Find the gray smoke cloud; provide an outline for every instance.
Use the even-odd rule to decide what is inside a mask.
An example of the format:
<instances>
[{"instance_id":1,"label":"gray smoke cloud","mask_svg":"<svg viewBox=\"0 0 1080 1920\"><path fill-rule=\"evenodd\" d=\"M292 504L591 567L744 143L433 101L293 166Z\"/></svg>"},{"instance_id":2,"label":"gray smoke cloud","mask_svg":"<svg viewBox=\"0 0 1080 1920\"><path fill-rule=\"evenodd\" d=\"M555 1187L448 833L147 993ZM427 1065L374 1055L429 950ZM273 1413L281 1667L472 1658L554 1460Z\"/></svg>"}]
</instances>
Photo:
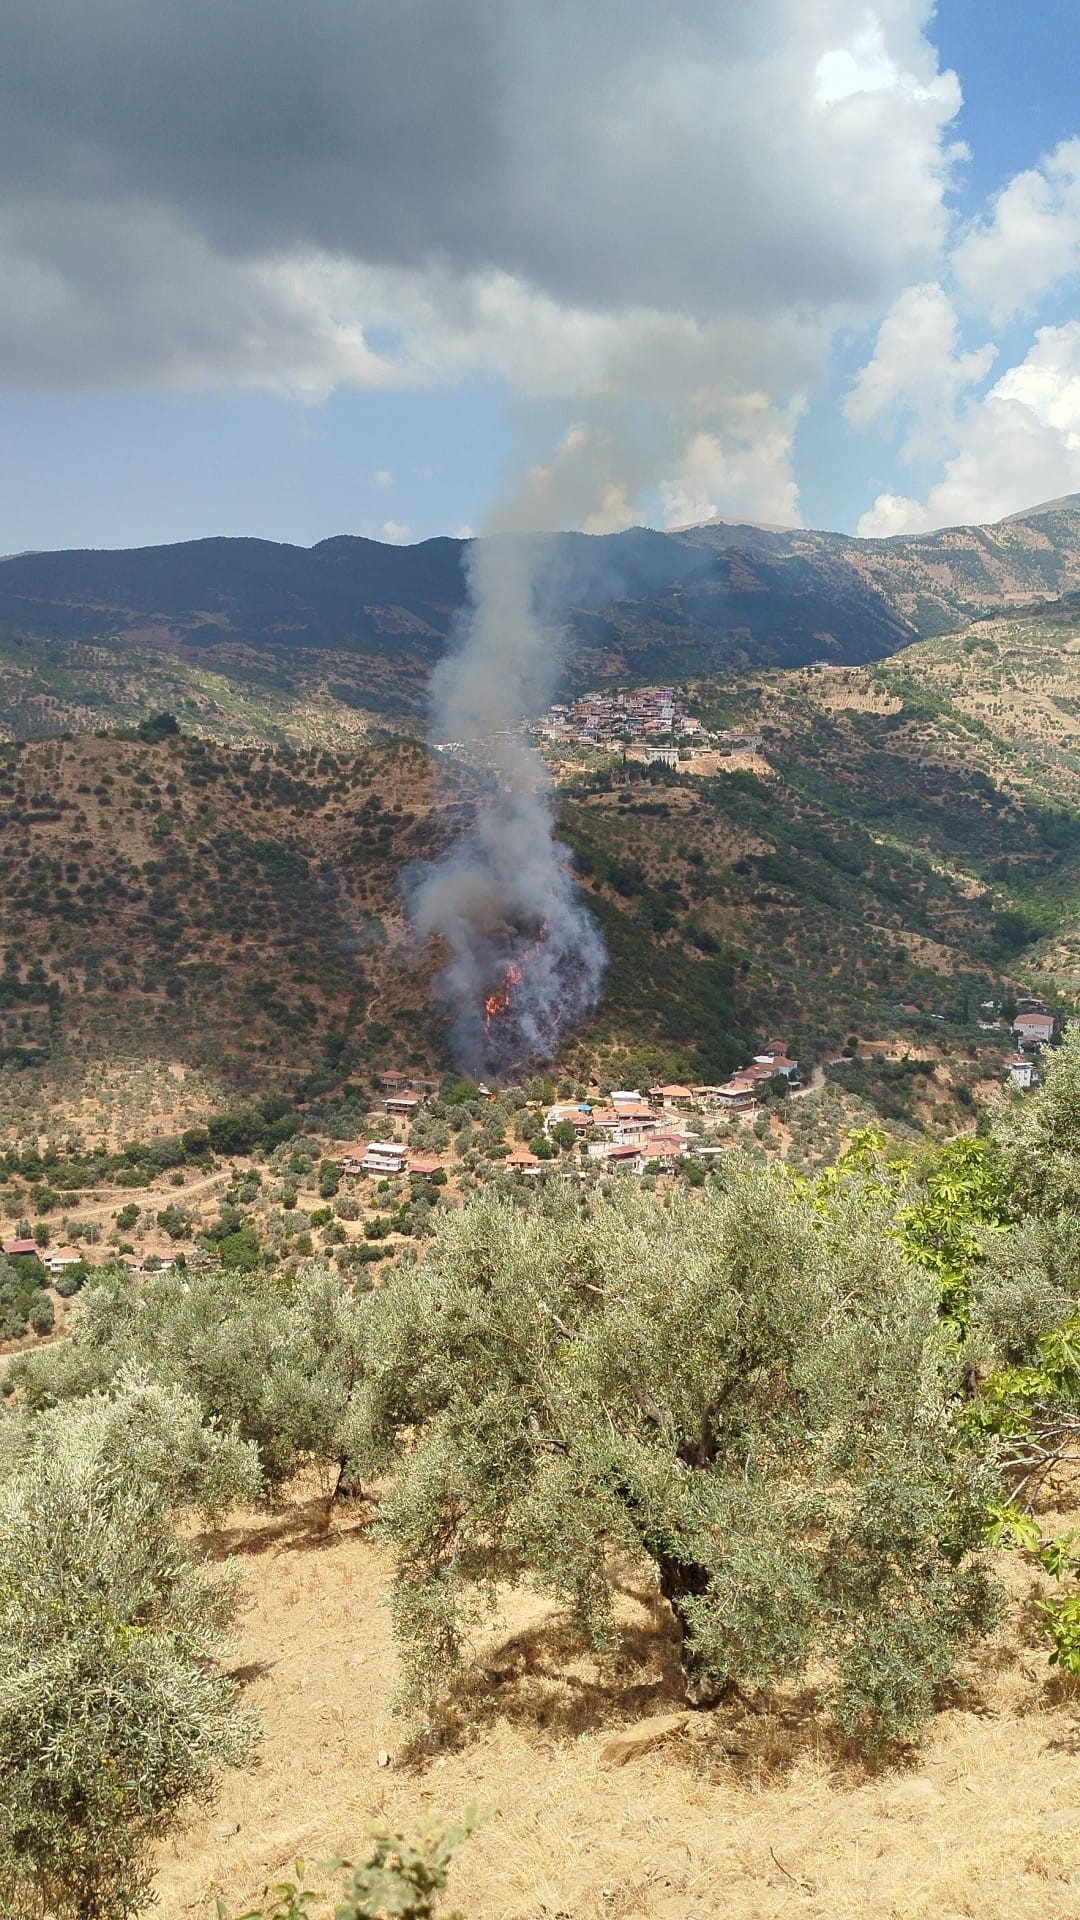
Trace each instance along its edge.
<instances>
[{"instance_id":1,"label":"gray smoke cloud","mask_svg":"<svg viewBox=\"0 0 1080 1920\"><path fill-rule=\"evenodd\" d=\"M437 982L437 996L449 1015L455 1056L466 1072L511 1078L553 1055L597 1003L605 964L604 941L578 896L567 852L554 838L551 782L545 766L517 733L522 717L535 714L550 696L559 658L547 621L557 590L557 546L540 535L498 534L473 546L468 563L470 598L457 646L439 667L432 690L436 737L468 745L482 741L494 764L494 789L482 800L470 831L408 887L408 905L417 932L442 939L449 956Z\"/></svg>"}]
</instances>

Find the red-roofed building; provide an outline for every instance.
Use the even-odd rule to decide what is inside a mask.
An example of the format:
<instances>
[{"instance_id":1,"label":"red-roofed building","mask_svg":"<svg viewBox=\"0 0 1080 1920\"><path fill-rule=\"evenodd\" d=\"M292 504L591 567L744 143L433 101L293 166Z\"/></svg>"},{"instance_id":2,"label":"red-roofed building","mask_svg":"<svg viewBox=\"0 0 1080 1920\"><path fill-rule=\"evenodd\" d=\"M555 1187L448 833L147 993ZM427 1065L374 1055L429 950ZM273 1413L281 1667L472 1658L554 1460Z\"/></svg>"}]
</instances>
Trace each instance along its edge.
<instances>
[{"instance_id":1,"label":"red-roofed building","mask_svg":"<svg viewBox=\"0 0 1080 1920\"><path fill-rule=\"evenodd\" d=\"M544 1163L527 1148L519 1147L511 1151L504 1163L507 1169L529 1177L538 1175L541 1171Z\"/></svg>"},{"instance_id":2,"label":"red-roofed building","mask_svg":"<svg viewBox=\"0 0 1080 1920\"><path fill-rule=\"evenodd\" d=\"M1052 1013L1040 1010L1031 1010L1018 1013L1013 1022L1012 1029L1018 1036L1022 1044L1032 1042L1041 1044L1049 1042L1053 1037L1055 1021Z\"/></svg>"},{"instance_id":3,"label":"red-roofed building","mask_svg":"<svg viewBox=\"0 0 1080 1920\"><path fill-rule=\"evenodd\" d=\"M67 1246L49 1250L43 1257L46 1267L50 1274L56 1275L71 1267L80 1264L84 1257L79 1249L71 1246Z\"/></svg>"},{"instance_id":4,"label":"red-roofed building","mask_svg":"<svg viewBox=\"0 0 1080 1920\"><path fill-rule=\"evenodd\" d=\"M688 1087L677 1084L650 1087L648 1095L650 1105L659 1106L669 1111L678 1111L691 1110L696 1104L693 1091Z\"/></svg>"},{"instance_id":5,"label":"red-roofed building","mask_svg":"<svg viewBox=\"0 0 1080 1920\"><path fill-rule=\"evenodd\" d=\"M40 1250L35 1240L28 1238L19 1238L0 1243L0 1251L4 1256L16 1258L20 1257L39 1256Z\"/></svg>"}]
</instances>

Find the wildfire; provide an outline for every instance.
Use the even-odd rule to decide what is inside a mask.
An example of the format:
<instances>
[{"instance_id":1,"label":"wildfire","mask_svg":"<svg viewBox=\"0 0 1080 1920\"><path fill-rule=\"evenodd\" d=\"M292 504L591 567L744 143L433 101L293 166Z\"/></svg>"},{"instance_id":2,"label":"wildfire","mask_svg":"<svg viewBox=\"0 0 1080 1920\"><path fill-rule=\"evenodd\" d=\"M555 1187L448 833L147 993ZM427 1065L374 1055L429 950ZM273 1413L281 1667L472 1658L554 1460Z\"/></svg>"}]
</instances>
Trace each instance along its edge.
<instances>
[{"instance_id":1,"label":"wildfire","mask_svg":"<svg viewBox=\"0 0 1080 1920\"><path fill-rule=\"evenodd\" d=\"M514 988L520 984L524 972L520 965L512 962L508 964L502 984L485 997L484 1005L485 1011L485 1032L489 1032L493 1021L510 1006Z\"/></svg>"},{"instance_id":2,"label":"wildfire","mask_svg":"<svg viewBox=\"0 0 1080 1920\"><path fill-rule=\"evenodd\" d=\"M501 984L490 992L484 999L484 1033L490 1033L493 1025L511 1006L516 988L520 985L529 962L541 951L548 929L546 920L542 925L534 943L528 947L518 960L507 963Z\"/></svg>"}]
</instances>

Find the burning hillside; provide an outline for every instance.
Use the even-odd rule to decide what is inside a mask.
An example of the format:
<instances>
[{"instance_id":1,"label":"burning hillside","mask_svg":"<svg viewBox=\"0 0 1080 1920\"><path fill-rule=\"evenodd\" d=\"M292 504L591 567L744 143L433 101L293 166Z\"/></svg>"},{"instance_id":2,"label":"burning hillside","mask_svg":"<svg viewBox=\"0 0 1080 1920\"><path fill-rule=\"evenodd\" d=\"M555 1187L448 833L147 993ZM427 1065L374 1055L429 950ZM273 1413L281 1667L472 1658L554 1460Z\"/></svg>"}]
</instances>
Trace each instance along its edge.
<instances>
[{"instance_id":1,"label":"burning hillside","mask_svg":"<svg viewBox=\"0 0 1080 1920\"><path fill-rule=\"evenodd\" d=\"M410 909L418 933L440 935L450 953L437 985L437 996L449 1015L454 1050L463 1069L510 1079L551 1056L596 1005L606 958L599 930L578 897L567 851L554 840L548 776L540 759L514 739L510 726L530 704L535 707L544 684L546 639L533 607L538 550L533 543L503 539L479 549L469 574L473 608L460 649L443 666L439 695L444 732L457 739L497 738L496 785L482 803L471 829L408 888Z\"/></svg>"}]
</instances>

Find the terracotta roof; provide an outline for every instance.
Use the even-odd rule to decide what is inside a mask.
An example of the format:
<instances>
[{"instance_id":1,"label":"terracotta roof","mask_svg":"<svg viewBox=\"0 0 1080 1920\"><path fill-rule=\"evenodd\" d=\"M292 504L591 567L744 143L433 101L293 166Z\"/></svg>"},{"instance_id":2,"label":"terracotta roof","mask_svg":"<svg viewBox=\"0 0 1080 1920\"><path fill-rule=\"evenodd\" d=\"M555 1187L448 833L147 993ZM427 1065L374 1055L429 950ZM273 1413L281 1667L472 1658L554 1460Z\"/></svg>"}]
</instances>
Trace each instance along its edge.
<instances>
[{"instance_id":1,"label":"terracotta roof","mask_svg":"<svg viewBox=\"0 0 1080 1920\"><path fill-rule=\"evenodd\" d=\"M0 1252L7 1255L39 1254L39 1249L35 1240L28 1238L21 1238L3 1242L0 1246Z\"/></svg>"},{"instance_id":2,"label":"terracotta roof","mask_svg":"<svg viewBox=\"0 0 1080 1920\"><path fill-rule=\"evenodd\" d=\"M72 1264L81 1261L83 1256L80 1250L71 1246L54 1249L49 1249L45 1255L46 1262L55 1262L60 1261Z\"/></svg>"}]
</instances>

